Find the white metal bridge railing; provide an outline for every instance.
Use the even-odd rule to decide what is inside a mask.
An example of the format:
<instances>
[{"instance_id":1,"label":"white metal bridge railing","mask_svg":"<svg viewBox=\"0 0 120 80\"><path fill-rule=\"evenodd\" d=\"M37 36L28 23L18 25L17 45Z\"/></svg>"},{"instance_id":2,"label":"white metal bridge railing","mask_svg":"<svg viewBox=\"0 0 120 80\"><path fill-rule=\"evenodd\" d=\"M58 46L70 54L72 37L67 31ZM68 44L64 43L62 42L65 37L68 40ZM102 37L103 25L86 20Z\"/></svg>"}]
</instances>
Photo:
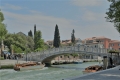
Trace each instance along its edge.
<instances>
[{"instance_id":1,"label":"white metal bridge railing","mask_svg":"<svg viewBox=\"0 0 120 80\"><path fill-rule=\"evenodd\" d=\"M27 57L27 60L37 61L41 61L50 56L57 55L62 53L66 54L64 53L77 53L75 52L80 53L81 52L85 54L89 54L90 53L96 55L101 55L106 54L107 56L106 52L107 54L107 49L103 48L97 48L91 47L87 47L84 45L81 45L77 46L68 46L56 48L49 49L44 51L38 52L30 53L26 55L25 54L23 58L25 61Z\"/></svg>"}]
</instances>

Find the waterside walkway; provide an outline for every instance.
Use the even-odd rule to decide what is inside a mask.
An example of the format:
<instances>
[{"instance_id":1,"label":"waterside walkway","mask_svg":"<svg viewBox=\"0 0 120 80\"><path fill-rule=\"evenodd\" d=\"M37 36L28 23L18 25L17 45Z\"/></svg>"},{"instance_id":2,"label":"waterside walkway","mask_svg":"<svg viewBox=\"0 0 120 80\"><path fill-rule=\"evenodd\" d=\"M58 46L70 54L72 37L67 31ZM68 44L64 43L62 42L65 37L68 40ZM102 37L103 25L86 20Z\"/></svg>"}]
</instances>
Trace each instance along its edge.
<instances>
[{"instance_id":1,"label":"waterside walkway","mask_svg":"<svg viewBox=\"0 0 120 80\"><path fill-rule=\"evenodd\" d=\"M0 65L15 65L17 62L17 60L11 60L7 59L5 60L0 60ZM18 60L18 63L26 63L26 61Z\"/></svg>"},{"instance_id":2,"label":"waterside walkway","mask_svg":"<svg viewBox=\"0 0 120 80\"><path fill-rule=\"evenodd\" d=\"M101 71L95 73L91 73L83 75L78 77L66 79L62 79L65 80L120 80L120 69L119 71L120 67L120 66L119 66L109 69Z\"/></svg>"}]
</instances>

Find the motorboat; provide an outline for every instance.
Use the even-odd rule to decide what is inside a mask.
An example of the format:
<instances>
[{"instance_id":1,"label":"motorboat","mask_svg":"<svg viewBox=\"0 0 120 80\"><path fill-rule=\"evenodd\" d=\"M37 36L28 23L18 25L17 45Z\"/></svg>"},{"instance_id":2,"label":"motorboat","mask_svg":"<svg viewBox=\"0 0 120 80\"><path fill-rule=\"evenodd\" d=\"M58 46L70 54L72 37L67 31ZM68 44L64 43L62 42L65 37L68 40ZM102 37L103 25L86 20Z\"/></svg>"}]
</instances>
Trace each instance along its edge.
<instances>
[{"instance_id":1,"label":"motorboat","mask_svg":"<svg viewBox=\"0 0 120 80\"><path fill-rule=\"evenodd\" d=\"M86 68L85 69L83 72L83 73L87 73L96 72L104 69L102 68L104 67L97 65L93 65L95 66L90 66Z\"/></svg>"},{"instance_id":2,"label":"motorboat","mask_svg":"<svg viewBox=\"0 0 120 80\"><path fill-rule=\"evenodd\" d=\"M84 62L82 61L84 60L80 59L73 62L75 64L80 64Z\"/></svg>"},{"instance_id":3,"label":"motorboat","mask_svg":"<svg viewBox=\"0 0 120 80\"><path fill-rule=\"evenodd\" d=\"M15 63L14 70L18 71L31 70L37 69L41 69L45 67L45 64L44 64L37 62L27 62L29 63L25 63L19 64L20 63L16 64Z\"/></svg>"}]
</instances>

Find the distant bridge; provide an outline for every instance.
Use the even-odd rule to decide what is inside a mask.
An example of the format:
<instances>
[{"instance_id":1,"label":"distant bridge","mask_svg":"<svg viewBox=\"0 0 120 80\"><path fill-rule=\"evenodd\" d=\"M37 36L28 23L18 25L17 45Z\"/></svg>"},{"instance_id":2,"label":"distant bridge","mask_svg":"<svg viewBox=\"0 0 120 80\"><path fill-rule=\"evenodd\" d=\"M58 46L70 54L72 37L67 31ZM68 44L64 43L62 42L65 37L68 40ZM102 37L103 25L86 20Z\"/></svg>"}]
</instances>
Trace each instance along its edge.
<instances>
[{"instance_id":1,"label":"distant bridge","mask_svg":"<svg viewBox=\"0 0 120 80\"><path fill-rule=\"evenodd\" d=\"M109 54L108 55L108 50L104 48L98 48L92 47L88 47L84 45L78 45L76 46L68 46L56 48L51 49L39 52L31 53L27 54L27 60L35 61L39 61L45 63L51 63L52 60L56 57L60 55L68 54L75 53L81 54L92 55L104 56L108 56ZM26 55L24 55L24 60L26 60Z\"/></svg>"}]
</instances>

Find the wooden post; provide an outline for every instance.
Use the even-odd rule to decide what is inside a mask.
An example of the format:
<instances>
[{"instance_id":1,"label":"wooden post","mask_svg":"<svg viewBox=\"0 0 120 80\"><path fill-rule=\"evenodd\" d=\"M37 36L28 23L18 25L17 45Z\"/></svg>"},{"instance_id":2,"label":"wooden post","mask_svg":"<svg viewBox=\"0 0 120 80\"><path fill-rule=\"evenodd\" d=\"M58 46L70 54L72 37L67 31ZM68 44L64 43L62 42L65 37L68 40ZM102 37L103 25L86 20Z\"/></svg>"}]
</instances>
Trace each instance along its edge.
<instances>
[{"instance_id":1,"label":"wooden post","mask_svg":"<svg viewBox=\"0 0 120 80\"><path fill-rule=\"evenodd\" d=\"M107 69L108 61L107 56L103 56L103 68L106 69Z\"/></svg>"}]
</instances>

